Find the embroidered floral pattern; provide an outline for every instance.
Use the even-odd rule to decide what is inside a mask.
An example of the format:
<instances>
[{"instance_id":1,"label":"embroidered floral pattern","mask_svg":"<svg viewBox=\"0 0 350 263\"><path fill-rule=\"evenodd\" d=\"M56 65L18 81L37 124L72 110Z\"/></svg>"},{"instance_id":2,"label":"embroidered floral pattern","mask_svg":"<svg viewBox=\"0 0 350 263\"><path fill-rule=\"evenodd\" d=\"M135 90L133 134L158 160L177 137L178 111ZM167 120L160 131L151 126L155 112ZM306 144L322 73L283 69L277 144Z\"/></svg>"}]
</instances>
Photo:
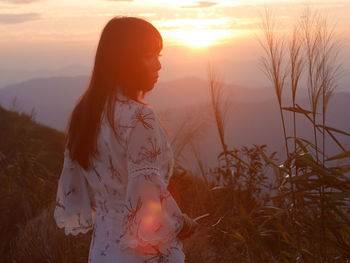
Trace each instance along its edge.
<instances>
[{"instance_id":1,"label":"embroidered floral pattern","mask_svg":"<svg viewBox=\"0 0 350 263\"><path fill-rule=\"evenodd\" d=\"M102 123L99 146L101 155L97 160L93 160L93 168L89 171L82 170L79 165L71 161L66 150L64 166L60 177L56 200L55 217L57 225L65 229L66 234L72 234L85 233L93 228L93 233L90 246L89 263L105 262L162 263L184 263L184 256L182 249L182 243L176 237L183 224L182 212L167 189L168 182L172 172L173 160L171 149L163 130L153 110L141 104L123 97L116 103L116 121L118 134L122 140L116 139L114 130L107 131L103 129L111 129L106 120Z\"/></svg>"}]
</instances>

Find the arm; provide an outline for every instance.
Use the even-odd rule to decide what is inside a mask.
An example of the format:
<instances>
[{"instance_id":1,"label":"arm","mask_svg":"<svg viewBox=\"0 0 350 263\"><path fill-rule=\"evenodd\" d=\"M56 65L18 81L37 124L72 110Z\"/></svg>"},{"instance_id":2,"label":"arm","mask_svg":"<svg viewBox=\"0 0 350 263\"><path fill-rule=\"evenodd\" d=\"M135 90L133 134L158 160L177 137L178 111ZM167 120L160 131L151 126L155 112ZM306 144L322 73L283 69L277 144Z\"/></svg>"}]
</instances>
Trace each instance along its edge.
<instances>
[{"instance_id":1,"label":"arm","mask_svg":"<svg viewBox=\"0 0 350 263\"><path fill-rule=\"evenodd\" d=\"M78 165L70 159L67 148L64 153L64 162L62 171L59 178L56 199L54 214L54 218L58 227L60 228L64 228L66 235L70 234L75 235L86 232L93 228L95 218L95 214L92 207L93 205L93 198L91 195L88 183L82 173L80 166Z\"/></svg>"},{"instance_id":2,"label":"arm","mask_svg":"<svg viewBox=\"0 0 350 263\"><path fill-rule=\"evenodd\" d=\"M139 115L135 120L129 136L127 151L128 183L125 203L127 211L123 221L123 233L121 237L121 244L123 248L137 251L144 254L155 254L165 251L173 242L182 228L184 221L183 214L167 188L160 173L160 165L162 150L162 144L159 124L153 111L147 107L143 107Z\"/></svg>"}]
</instances>

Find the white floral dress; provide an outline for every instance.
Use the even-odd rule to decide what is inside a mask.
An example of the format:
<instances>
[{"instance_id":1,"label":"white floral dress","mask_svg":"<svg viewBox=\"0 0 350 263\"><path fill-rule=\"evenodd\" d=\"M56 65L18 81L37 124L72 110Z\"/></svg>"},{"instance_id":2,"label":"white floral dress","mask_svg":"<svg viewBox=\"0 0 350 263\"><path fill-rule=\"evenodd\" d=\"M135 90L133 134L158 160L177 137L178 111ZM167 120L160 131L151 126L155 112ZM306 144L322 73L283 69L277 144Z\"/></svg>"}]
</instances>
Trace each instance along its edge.
<instances>
[{"instance_id":1,"label":"white floral dress","mask_svg":"<svg viewBox=\"0 0 350 263\"><path fill-rule=\"evenodd\" d=\"M89 263L150 263L157 262L180 263L185 262L182 242L176 237L183 225L184 220L180 209L167 188L173 169L174 162L173 155L167 136L160 123L153 109L126 97L119 93L116 102L115 118L117 127L117 137L110 126L104 113L101 122L101 127L97 142L100 154L98 159L93 159L92 163L93 169L86 171L70 159L66 148L65 153L64 164L58 185L54 217L58 226L65 229L65 233L74 235L86 232L93 229L89 255Z\"/></svg>"}]
</instances>

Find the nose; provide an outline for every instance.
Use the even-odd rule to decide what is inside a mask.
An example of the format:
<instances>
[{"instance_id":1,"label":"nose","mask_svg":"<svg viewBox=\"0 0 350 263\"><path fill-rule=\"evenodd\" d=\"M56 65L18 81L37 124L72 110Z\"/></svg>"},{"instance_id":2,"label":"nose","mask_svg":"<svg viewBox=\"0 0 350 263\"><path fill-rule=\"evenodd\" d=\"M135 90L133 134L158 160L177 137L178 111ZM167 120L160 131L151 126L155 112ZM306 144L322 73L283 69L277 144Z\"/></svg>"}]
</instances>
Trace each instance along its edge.
<instances>
[{"instance_id":1,"label":"nose","mask_svg":"<svg viewBox=\"0 0 350 263\"><path fill-rule=\"evenodd\" d=\"M162 67L159 59L158 56L155 60L154 67L156 71L159 71Z\"/></svg>"}]
</instances>

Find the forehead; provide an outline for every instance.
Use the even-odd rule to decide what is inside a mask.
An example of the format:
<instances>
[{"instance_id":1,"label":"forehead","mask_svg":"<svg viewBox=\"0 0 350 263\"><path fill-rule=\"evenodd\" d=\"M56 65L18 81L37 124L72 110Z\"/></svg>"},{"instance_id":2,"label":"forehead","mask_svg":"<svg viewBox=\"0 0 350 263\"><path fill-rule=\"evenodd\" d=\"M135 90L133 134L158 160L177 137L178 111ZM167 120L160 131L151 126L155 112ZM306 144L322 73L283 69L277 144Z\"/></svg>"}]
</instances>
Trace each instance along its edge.
<instances>
[{"instance_id":1,"label":"forehead","mask_svg":"<svg viewBox=\"0 0 350 263\"><path fill-rule=\"evenodd\" d=\"M146 53L158 53L162 50L163 46L162 40L160 37L156 36L150 36L148 37L142 41L141 46L142 51Z\"/></svg>"},{"instance_id":2,"label":"forehead","mask_svg":"<svg viewBox=\"0 0 350 263\"><path fill-rule=\"evenodd\" d=\"M163 41L162 37L156 28L152 27L148 27L143 30L139 44L141 45L141 49L146 52L153 52L155 53L160 52L160 51L163 47Z\"/></svg>"}]
</instances>

